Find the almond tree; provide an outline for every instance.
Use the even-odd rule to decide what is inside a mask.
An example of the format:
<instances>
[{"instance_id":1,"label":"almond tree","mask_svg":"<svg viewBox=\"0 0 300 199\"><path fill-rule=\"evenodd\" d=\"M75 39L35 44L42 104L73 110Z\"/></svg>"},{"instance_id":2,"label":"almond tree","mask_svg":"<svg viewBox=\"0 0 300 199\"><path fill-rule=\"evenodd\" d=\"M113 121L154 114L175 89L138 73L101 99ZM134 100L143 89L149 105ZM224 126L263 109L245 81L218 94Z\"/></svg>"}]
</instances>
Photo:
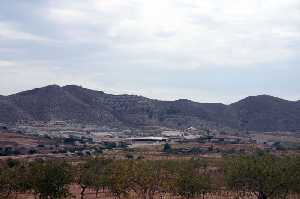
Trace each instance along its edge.
<instances>
[{"instance_id":1,"label":"almond tree","mask_svg":"<svg viewBox=\"0 0 300 199\"><path fill-rule=\"evenodd\" d=\"M206 163L200 160L192 160L188 161L184 161L180 162L177 163L178 167L178 168L175 174L176 178L175 186L176 186L175 192L179 195L183 197L188 199L196 197L200 195L204 198L205 194L211 191L212 190L212 186L210 177L207 172L206 167Z\"/></svg>"},{"instance_id":2,"label":"almond tree","mask_svg":"<svg viewBox=\"0 0 300 199\"><path fill-rule=\"evenodd\" d=\"M1 167L0 172L0 195L5 198L9 198L11 195L15 195L15 199L16 198L18 193L23 193L27 192L31 190L30 176L27 165L24 162L14 161L9 160Z\"/></svg>"},{"instance_id":3,"label":"almond tree","mask_svg":"<svg viewBox=\"0 0 300 199\"><path fill-rule=\"evenodd\" d=\"M299 169L300 164L296 158L286 157L276 157L271 155L265 154L260 155L244 156L229 158L225 163L225 177L226 183L229 188L233 190L251 193L255 195L258 199L279 198L286 198L289 192L295 192L299 191L300 184Z\"/></svg>"},{"instance_id":4,"label":"almond tree","mask_svg":"<svg viewBox=\"0 0 300 199\"><path fill-rule=\"evenodd\" d=\"M52 161L36 161L31 163L30 167L32 186L32 188L36 196L37 196L41 199L60 199L68 197L70 194L69 190L69 186L72 182L72 177L71 166L67 163L63 161L55 160L57 161Z\"/></svg>"},{"instance_id":5,"label":"almond tree","mask_svg":"<svg viewBox=\"0 0 300 199\"><path fill-rule=\"evenodd\" d=\"M123 196L128 196L130 191L131 191L130 186L130 182L132 174L132 166L131 168L132 161L126 160L127 161L119 160L114 160L107 168L107 172L108 174L106 179L106 183L108 186L108 188L115 197L120 198Z\"/></svg>"},{"instance_id":6,"label":"almond tree","mask_svg":"<svg viewBox=\"0 0 300 199\"><path fill-rule=\"evenodd\" d=\"M85 197L84 196L85 190L88 188L96 190L96 198L101 187L103 189L108 186L107 181L107 168L109 165L111 161L97 158L93 158L78 166L79 167L77 173L76 182L80 185L81 189L81 198Z\"/></svg>"},{"instance_id":7,"label":"almond tree","mask_svg":"<svg viewBox=\"0 0 300 199\"><path fill-rule=\"evenodd\" d=\"M131 182L130 180L131 187L134 191L134 192L138 194L140 198L147 199L152 199L156 193L161 192L162 188L163 181L167 180L166 177L162 162L160 161L154 161L141 160L133 162L132 167L132 173Z\"/></svg>"}]
</instances>

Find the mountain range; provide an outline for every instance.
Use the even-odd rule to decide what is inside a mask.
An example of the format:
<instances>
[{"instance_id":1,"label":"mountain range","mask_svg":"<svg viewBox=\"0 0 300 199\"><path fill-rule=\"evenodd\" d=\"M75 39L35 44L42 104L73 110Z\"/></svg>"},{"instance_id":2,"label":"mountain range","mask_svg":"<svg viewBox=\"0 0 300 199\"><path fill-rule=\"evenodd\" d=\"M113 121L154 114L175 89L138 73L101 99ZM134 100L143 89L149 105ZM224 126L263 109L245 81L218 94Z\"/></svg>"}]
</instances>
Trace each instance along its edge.
<instances>
[{"instance_id":1,"label":"mountain range","mask_svg":"<svg viewBox=\"0 0 300 199\"><path fill-rule=\"evenodd\" d=\"M93 124L124 127L159 126L171 127L172 128L200 127L204 125L212 125L218 127L228 127L236 129L254 131L300 131L300 101L290 101L267 95L251 96L229 105L218 103L199 103L184 99L173 101L162 101L134 95L117 95L107 94L101 91L92 90L74 85L69 85L61 87L57 85L51 85L26 91L7 96L0 96L0 123L14 124L21 121L43 121L60 120L85 124Z\"/></svg>"}]
</instances>

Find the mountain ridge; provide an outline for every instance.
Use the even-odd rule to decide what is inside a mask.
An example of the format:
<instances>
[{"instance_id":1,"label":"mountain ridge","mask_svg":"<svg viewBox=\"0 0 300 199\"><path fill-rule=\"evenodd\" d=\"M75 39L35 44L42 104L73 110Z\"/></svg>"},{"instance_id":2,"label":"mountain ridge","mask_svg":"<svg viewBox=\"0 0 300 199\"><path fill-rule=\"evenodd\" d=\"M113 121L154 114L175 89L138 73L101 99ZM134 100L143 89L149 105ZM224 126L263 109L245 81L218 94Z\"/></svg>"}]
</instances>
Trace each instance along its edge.
<instances>
[{"instance_id":1,"label":"mountain ridge","mask_svg":"<svg viewBox=\"0 0 300 199\"><path fill-rule=\"evenodd\" d=\"M300 105L299 101L290 101L268 95L250 96L231 104L227 105L220 103L200 103L185 99L180 99L172 101L167 101L152 99L136 95L118 95L108 94L101 91L93 90L74 85L58 86L60 85L51 85L43 87L29 90L6 96L0 96L0 122L5 123L16 123L22 121L39 121L62 120L87 124L93 124L115 126L137 127L151 125L157 125L175 128L185 128L191 126L200 127L204 125L210 125L222 127L227 127L244 130L259 131L296 131L300 130Z\"/></svg>"}]
</instances>

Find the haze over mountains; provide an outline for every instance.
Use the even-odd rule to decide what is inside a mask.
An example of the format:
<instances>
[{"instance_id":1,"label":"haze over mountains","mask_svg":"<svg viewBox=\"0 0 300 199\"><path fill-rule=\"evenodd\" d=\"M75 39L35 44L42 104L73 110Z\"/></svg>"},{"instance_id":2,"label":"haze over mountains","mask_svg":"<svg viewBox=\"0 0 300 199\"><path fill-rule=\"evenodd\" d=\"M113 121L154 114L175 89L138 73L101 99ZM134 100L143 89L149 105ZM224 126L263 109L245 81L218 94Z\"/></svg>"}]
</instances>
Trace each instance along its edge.
<instances>
[{"instance_id":1,"label":"haze over mountains","mask_svg":"<svg viewBox=\"0 0 300 199\"><path fill-rule=\"evenodd\" d=\"M113 95L72 85L62 87L54 85L44 87L22 92L7 96L0 96L0 122L13 124L20 121L40 121L61 120L86 124L93 124L124 127L137 127L151 125L157 125L175 128L184 128L192 126L198 127L204 124L208 124L220 127L229 127L237 129L256 131L300 131L300 101L290 101L266 95L254 96L248 97L235 103L229 105L225 105L220 103L199 103L184 99L173 101L161 101L133 95Z\"/></svg>"}]
</instances>

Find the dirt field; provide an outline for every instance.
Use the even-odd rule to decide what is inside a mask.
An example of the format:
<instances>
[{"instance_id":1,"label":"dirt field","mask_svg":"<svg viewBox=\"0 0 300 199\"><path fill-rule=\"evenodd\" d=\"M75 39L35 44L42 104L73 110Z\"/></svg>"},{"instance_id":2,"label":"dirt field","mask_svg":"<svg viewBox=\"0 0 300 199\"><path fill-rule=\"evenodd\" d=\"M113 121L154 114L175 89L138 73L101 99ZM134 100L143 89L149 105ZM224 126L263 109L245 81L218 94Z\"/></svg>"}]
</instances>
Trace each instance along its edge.
<instances>
[{"instance_id":1,"label":"dirt field","mask_svg":"<svg viewBox=\"0 0 300 199\"><path fill-rule=\"evenodd\" d=\"M34 147L41 143L41 141L37 139L35 139L29 136L23 135L16 133L11 133L1 132L0 135L0 146L11 146L18 147L16 146L29 147Z\"/></svg>"},{"instance_id":2,"label":"dirt field","mask_svg":"<svg viewBox=\"0 0 300 199\"><path fill-rule=\"evenodd\" d=\"M256 199L256 197L252 195L253 196L246 196L235 194L231 192L224 191L220 191L215 193L207 194L203 197L203 196L196 197L195 199L246 199ZM112 194L108 192L100 192L97 197L95 191L91 190L87 190L84 196L84 199L117 199L117 197L112 196ZM179 196L175 196L168 194L158 194L153 198L156 199L183 199L183 198ZM69 198L77 199L81 199L80 194L80 188L77 186L72 186L71 188L72 196ZM17 199L34 199L33 195L28 194L24 194L22 195L18 195ZM133 193L132 194L125 199L127 199L140 199L141 198ZM291 195L287 198L290 199L299 199L300 197L299 195ZM126 198L125 197L121 197L124 198L124 199Z\"/></svg>"}]
</instances>

